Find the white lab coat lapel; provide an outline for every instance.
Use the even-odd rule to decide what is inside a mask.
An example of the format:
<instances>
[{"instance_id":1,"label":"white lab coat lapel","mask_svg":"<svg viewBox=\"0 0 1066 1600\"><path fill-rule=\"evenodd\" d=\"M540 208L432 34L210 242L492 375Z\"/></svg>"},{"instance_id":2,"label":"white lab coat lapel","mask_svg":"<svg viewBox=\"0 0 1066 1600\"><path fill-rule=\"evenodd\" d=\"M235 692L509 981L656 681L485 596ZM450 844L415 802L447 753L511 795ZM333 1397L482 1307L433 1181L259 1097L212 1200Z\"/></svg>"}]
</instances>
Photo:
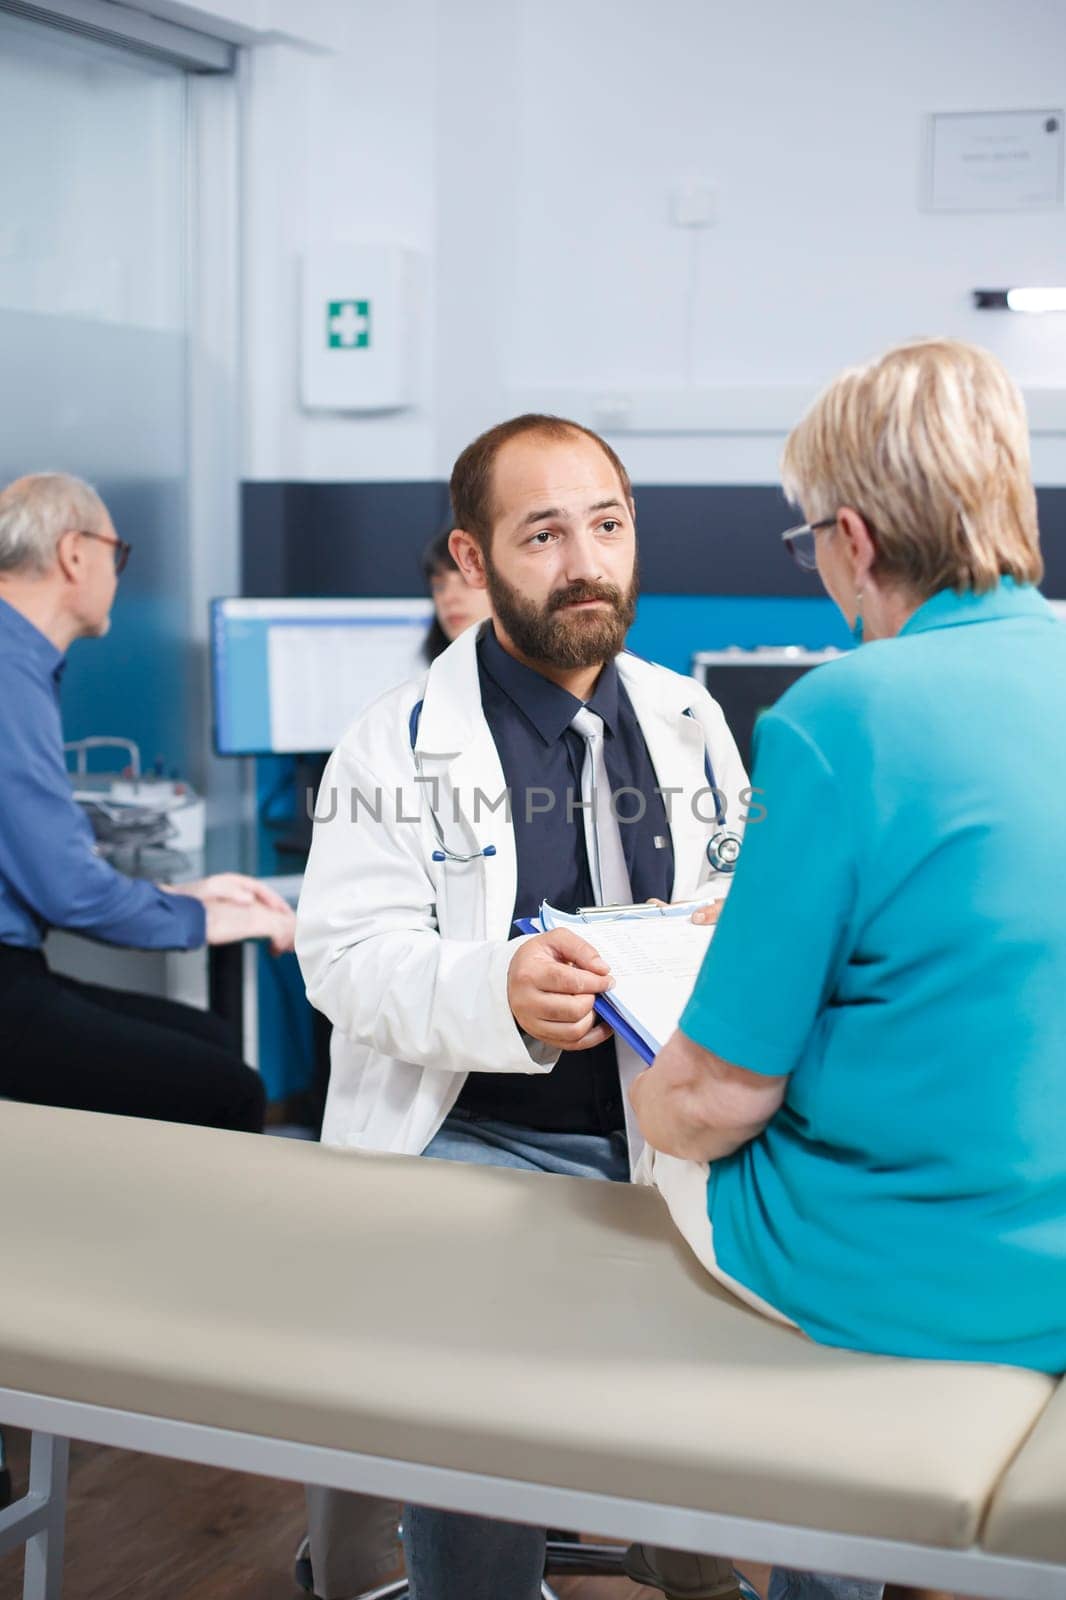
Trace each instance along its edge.
<instances>
[{"instance_id":1,"label":"white lab coat lapel","mask_svg":"<svg viewBox=\"0 0 1066 1600\"><path fill-rule=\"evenodd\" d=\"M474 817L477 792L494 801L504 791L505 779L497 750L482 709L475 646L486 623L465 633L430 667L416 741L425 777L440 779L437 812L448 847L465 853L495 845L496 855L471 863L471 884L483 884L485 937L508 937L517 884L515 835L502 807L491 811L483 799ZM661 789L678 791L668 801L674 860L673 900L692 897L706 876L706 841L712 829L713 797L703 793L696 812L692 801L706 787L704 730L695 717L689 716L685 684L624 653L617 663L638 718ZM441 866L451 882L470 869L448 861ZM426 784L427 800L435 786Z\"/></svg>"},{"instance_id":2,"label":"white lab coat lapel","mask_svg":"<svg viewBox=\"0 0 1066 1600\"><path fill-rule=\"evenodd\" d=\"M706 845L714 812L714 797L704 793L697 801L700 815L693 807L693 798L707 788L705 763L706 749L704 730L695 717L686 714L691 701L686 697L684 681L679 684L634 657L622 656L618 659L619 670L639 720L660 788L677 791L670 796L668 813L674 856L673 900L693 898L706 875Z\"/></svg>"},{"instance_id":3,"label":"white lab coat lapel","mask_svg":"<svg viewBox=\"0 0 1066 1600\"><path fill-rule=\"evenodd\" d=\"M426 778L439 778L439 784L426 783L424 804L437 799L437 814L448 848L463 854L494 845L496 854L465 864L444 861L437 872L446 889L442 905L470 911L459 919L470 927L449 926L444 932L453 937L509 938L517 885L517 863L514 833L504 806L491 810L485 799L495 802L505 789L505 779L496 746L482 710L475 644L482 628L470 628L439 657L428 673L416 744ZM477 916L477 901L481 903L482 917Z\"/></svg>"}]
</instances>

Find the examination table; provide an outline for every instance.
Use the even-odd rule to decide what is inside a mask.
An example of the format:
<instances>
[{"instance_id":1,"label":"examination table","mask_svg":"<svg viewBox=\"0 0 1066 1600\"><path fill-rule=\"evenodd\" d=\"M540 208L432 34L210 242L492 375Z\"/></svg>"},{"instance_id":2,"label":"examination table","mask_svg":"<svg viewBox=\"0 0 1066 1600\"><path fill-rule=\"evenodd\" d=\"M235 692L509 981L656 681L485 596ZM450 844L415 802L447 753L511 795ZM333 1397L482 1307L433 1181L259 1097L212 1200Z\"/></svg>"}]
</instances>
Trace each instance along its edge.
<instances>
[{"instance_id":1,"label":"examination table","mask_svg":"<svg viewBox=\"0 0 1066 1600\"><path fill-rule=\"evenodd\" d=\"M72 1437L252 1472L681 1548L1022 1600L1066 1596L1066 1399L1052 1378L1024 1370L870 1357L819 1346L737 1304L693 1260L653 1190L408 1158L357 1155L285 1140L1 1103L0 1183L7 1226L0 1277L0 1421L34 1430L30 1494L0 1515L0 1553L25 1540L28 1600L58 1600L68 1441Z\"/></svg>"}]
</instances>

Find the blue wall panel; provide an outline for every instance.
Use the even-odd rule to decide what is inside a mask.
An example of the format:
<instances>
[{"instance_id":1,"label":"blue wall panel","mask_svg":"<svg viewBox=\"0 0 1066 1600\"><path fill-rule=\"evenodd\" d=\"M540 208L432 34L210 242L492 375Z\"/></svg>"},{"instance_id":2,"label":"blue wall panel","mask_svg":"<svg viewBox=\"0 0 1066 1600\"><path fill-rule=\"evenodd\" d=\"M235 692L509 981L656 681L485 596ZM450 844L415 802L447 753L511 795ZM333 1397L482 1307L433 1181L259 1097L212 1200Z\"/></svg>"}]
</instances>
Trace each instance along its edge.
<instances>
[{"instance_id":1,"label":"blue wall panel","mask_svg":"<svg viewBox=\"0 0 1066 1600\"><path fill-rule=\"evenodd\" d=\"M639 603L637 617L628 639L629 647L640 655L687 674L693 654L699 651L765 645L798 645L810 648L851 646L850 634L834 603L825 598L799 599L771 596L643 595Z\"/></svg>"}]
</instances>

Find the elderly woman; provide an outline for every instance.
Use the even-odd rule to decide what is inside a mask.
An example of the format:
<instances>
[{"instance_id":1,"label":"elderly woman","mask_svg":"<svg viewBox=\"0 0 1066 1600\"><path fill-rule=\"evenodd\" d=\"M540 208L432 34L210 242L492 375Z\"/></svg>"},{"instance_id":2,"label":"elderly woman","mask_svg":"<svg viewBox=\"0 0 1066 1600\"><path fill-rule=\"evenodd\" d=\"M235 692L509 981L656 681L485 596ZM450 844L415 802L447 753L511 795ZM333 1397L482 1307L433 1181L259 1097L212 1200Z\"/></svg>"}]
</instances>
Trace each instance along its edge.
<instances>
[{"instance_id":1,"label":"elderly woman","mask_svg":"<svg viewBox=\"0 0 1066 1600\"><path fill-rule=\"evenodd\" d=\"M827 1344L896 1355L1016 1364L1059 1374L1066 1366L1066 907L1066 743L1061 732L1066 633L1034 586L1042 576L1023 401L1000 364L984 351L942 338L908 344L834 382L787 440L784 485L809 521L783 536L796 560L817 571L863 648L806 676L758 723L753 774L768 814L749 829L734 886L680 1027L631 1096L662 1187L675 1218L705 1265L742 1297Z\"/></svg>"}]
</instances>

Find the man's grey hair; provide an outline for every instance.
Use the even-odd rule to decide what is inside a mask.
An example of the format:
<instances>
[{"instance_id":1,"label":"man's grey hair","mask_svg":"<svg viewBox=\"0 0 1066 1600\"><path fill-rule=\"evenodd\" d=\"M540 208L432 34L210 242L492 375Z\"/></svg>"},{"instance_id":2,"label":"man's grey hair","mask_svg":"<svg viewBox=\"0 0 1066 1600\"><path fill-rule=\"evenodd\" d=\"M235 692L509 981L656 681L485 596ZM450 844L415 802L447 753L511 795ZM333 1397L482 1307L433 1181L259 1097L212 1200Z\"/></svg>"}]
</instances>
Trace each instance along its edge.
<instances>
[{"instance_id":1,"label":"man's grey hair","mask_svg":"<svg viewBox=\"0 0 1066 1600\"><path fill-rule=\"evenodd\" d=\"M59 540L64 533L71 530L102 532L107 511L100 497L91 485L72 475L61 472L44 472L19 478L0 491L0 574L15 573L40 576L48 573L53 565Z\"/></svg>"}]
</instances>

